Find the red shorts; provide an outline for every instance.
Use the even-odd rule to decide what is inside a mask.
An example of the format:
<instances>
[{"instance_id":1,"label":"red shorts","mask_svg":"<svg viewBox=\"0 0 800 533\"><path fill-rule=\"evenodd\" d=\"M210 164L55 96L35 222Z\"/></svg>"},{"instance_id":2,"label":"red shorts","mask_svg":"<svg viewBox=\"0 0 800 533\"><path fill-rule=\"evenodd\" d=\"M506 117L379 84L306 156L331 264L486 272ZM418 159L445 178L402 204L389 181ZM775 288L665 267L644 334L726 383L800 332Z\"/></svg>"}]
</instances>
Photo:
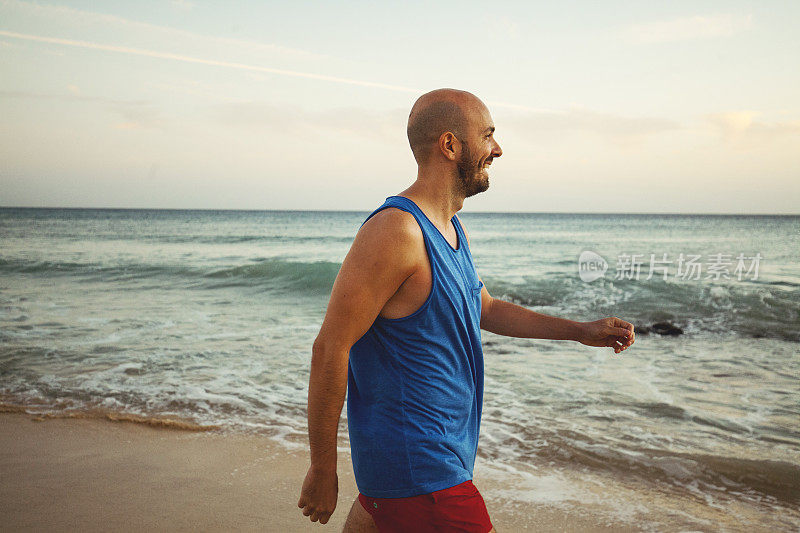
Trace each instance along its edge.
<instances>
[{"instance_id":1,"label":"red shorts","mask_svg":"<svg viewBox=\"0 0 800 533\"><path fill-rule=\"evenodd\" d=\"M464 532L487 533L493 528L483 498L470 479L458 485L449 488L418 496L402 498L372 498L359 493L358 498L361 504L372 517L380 532L396 533L405 533L411 531L415 533L442 532Z\"/></svg>"}]
</instances>

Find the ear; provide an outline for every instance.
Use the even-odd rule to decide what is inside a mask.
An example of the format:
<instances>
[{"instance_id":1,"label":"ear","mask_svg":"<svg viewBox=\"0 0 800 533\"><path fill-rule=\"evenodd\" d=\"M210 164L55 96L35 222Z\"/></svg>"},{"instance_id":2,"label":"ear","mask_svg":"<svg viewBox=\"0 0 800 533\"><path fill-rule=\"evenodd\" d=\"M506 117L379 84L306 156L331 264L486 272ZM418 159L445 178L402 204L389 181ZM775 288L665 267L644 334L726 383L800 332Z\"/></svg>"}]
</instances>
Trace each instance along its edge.
<instances>
[{"instance_id":1,"label":"ear","mask_svg":"<svg viewBox=\"0 0 800 533\"><path fill-rule=\"evenodd\" d=\"M439 139L439 149L447 159L454 161L456 160L457 150L460 149L460 142L452 132L444 132Z\"/></svg>"}]
</instances>

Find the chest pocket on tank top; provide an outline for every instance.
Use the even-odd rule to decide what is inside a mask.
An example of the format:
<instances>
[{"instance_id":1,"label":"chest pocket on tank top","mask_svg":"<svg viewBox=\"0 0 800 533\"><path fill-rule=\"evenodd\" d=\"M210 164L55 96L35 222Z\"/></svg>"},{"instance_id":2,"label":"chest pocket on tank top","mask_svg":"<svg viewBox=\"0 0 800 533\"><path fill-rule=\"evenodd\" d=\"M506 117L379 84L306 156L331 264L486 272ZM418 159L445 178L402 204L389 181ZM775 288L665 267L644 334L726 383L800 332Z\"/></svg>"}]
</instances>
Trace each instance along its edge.
<instances>
[{"instance_id":1,"label":"chest pocket on tank top","mask_svg":"<svg viewBox=\"0 0 800 533\"><path fill-rule=\"evenodd\" d=\"M481 299L481 292L484 285L482 281L479 281L477 286L473 286L472 291L471 290L473 299L472 304L477 311L478 319L480 319L481 309L482 304Z\"/></svg>"},{"instance_id":2,"label":"chest pocket on tank top","mask_svg":"<svg viewBox=\"0 0 800 533\"><path fill-rule=\"evenodd\" d=\"M480 280L478 285L472 289L473 296L480 296L482 289L484 285L482 281L481 282Z\"/></svg>"}]
</instances>

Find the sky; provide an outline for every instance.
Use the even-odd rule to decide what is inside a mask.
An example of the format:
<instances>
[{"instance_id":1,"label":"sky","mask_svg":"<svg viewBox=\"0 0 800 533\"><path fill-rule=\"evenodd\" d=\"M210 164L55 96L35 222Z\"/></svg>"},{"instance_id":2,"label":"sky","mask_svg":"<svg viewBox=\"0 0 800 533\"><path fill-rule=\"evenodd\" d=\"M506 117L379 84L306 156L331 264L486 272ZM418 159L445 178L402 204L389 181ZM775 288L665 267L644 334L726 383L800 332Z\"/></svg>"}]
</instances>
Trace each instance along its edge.
<instances>
[{"instance_id":1,"label":"sky","mask_svg":"<svg viewBox=\"0 0 800 533\"><path fill-rule=\"evenodd\" d=\"M405 134L408 113L417 96L435 88L450 87L471 91L489 106L504 153L490 168L490 190L466 200L463 211L800 214L800 1L651 2L424 2L108 1L40 2L0 0L0 206L371 210L412 183L417 171Z\"/></svg>"}]
</instances>

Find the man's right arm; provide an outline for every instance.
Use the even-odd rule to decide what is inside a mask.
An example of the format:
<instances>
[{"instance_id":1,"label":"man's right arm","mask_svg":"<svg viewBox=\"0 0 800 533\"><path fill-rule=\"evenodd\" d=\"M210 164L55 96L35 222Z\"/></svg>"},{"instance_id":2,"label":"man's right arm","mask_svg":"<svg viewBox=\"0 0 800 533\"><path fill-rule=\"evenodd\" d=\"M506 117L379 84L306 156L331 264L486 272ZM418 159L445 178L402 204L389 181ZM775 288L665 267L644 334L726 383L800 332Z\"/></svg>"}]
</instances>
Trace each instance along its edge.
<instances>
[{"instance_id":1,"label":"man's right arm","mask_svg":"<svg viewBox=\"0 0 800 533\"><path fill-rule=\"evenodd\" d=\"M311 465L305 480L298 505L311 520L326 523L336 507L338 484L336 472L338 424L346 392L349 349L370 327L387 301L392 297L405 280L419 268L419 250L424 248L422 232L411 214L389 208L379 212L361 227L342 265L334 283L326 314L318 336L313 344L308 403L308 419Z\"/></svg>"}]
</instances>

